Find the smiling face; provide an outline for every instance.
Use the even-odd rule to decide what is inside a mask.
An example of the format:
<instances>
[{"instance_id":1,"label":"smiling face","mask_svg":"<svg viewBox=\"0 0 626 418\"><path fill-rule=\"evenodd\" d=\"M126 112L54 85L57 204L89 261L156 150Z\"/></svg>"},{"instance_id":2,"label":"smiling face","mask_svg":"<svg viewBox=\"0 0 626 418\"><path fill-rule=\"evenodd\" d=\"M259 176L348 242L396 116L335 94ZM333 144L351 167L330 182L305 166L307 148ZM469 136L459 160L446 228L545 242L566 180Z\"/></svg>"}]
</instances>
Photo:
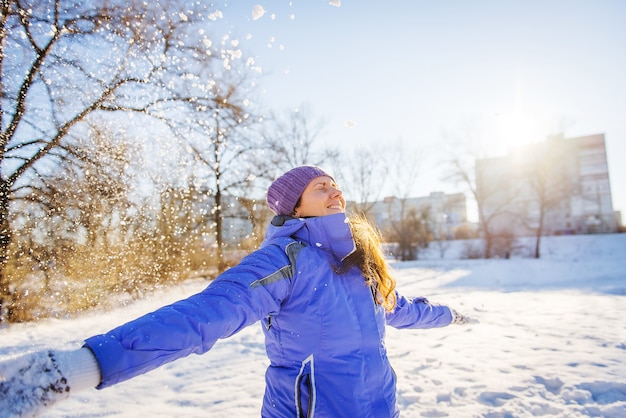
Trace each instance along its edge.
<instances>
[{"instance_id":1,"label":"smiling face","mask_svg":"<svg viewBox=\"0 0 626 418\"><path fill-rule=\"evenodd\" d=\"M345 201L341 191L333 179L327 176L322 176L314 179L307 185L299 201L299 205L295 209L295 213L297 217L307 217L322 216L345 212Z\"/></svg>"}]
</instances>

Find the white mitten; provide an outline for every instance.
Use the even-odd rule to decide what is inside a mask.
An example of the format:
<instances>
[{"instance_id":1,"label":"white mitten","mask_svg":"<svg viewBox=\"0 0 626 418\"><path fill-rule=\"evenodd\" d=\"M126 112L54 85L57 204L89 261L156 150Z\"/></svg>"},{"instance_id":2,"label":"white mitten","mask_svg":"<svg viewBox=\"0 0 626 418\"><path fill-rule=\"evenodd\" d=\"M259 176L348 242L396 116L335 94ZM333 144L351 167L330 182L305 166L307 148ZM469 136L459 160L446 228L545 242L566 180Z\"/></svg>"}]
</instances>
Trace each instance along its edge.
<instances>
[{"instance_id":1,"label":"white mitten","mask_svg":"<svg viewBox=\"0 0 626 418\"><path fill-rule=\"evenodd\" d=\"M96 360L90 350L84 348L79 350L68 352L49 350L36 352L12 359L6 360L0 363L0 417L34 417L41 413L45 408L69 397L70 393L90 387L95 387L99 381L99 370Z\"/></svg>"},{"instance_id":2,"label":"white mitten","mask_svg":"<svg viewBox=\"0 0 626 418\"><path fill-rule=\"evenodd\" d=\"M450 309L453 318L451 324L463 325L470 324L476 324L480 322L478 320L462 314L453 309Z\"/></svg>"}]
</instances>

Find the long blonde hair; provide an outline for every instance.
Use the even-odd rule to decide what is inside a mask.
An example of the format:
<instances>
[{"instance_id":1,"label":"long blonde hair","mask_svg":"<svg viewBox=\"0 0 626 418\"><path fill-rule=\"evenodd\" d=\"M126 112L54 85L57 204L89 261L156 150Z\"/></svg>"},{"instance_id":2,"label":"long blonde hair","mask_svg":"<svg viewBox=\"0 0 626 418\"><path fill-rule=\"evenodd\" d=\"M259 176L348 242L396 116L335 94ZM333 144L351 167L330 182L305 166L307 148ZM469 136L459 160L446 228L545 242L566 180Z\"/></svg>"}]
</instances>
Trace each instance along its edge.
<instances>
[{"instance_id":1,"label":"long blonde hair","mask_svg":"<svg viewBox=\"0 0 626 418\"><path fill-rule=\"evenodd\" d=\"M356 246L356 251L349 256L344 261L344 267L357 266L362 272L367 284L372 287L375 297L376 302L390 312L394 310L397 302L395 291L396 282L391 274L389 265L385 259L382 247L382 237L380 232L368 219L363 216L357 215L352 215L348 217L351 230Z\"/></svg>"}]
</instances>

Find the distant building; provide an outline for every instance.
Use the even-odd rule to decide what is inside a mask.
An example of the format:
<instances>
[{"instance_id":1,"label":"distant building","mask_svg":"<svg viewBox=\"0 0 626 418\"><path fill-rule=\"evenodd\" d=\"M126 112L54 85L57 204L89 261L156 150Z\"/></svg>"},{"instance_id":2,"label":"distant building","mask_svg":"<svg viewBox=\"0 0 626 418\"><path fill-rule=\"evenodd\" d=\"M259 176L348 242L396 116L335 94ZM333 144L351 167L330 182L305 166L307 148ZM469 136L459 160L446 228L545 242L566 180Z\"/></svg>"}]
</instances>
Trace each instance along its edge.
<instances>
[{"instance_id":1,"label":"distant building","mask_svg":"<svg viewBox=\"0 0 626 418\"><path fill-rule=\"evenodd\" d=\"M491 158L478 160L476 166L477 194L482 201L483 213L490 223L492 232L509 232L519 235L533 234L543 221L543 235L582 233L609 233L618 231L617 217L613 209L604 134L566 138L561 135L550 137L545 141L527 145L514 149L505 157Z\"/></svg>"},{"instance_id":2,"label":"distant building","mask_svg":"<svg viewBox=\"0 0 626 418\"><path fill-rule=\"evenodd\" d=\"M381 201L374 202L368 212L371 218L383 232L389 229L393 220L398 220L401 216L401 212L412 209L419 213L426 210L430 229L433 233L433 239L454 239L457 235L457 231L462 228L467 228L467 217L466 198L463 193L447 194L440 192L433 192L428 196L402 199L395 197L387 197Z\"/></svg>"}]
</instances>

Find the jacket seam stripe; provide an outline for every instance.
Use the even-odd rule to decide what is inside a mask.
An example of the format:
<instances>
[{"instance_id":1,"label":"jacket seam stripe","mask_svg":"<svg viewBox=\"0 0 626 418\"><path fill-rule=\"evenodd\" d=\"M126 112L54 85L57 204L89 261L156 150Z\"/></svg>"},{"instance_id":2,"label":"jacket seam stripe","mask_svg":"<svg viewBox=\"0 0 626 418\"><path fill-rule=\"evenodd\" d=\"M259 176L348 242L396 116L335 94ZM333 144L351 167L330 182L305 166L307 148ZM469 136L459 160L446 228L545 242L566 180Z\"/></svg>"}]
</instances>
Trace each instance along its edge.
<instances>
[{"instance_id":1,"label":"jacket seam stripe","mask_svg":"<svg viewBox=\"0 0 626 418\"><path fill-rule=\"evenodd\" d=\"M251 283L250 287L254 288L260 286L265 286L278 281L285 279L289 279L291 276L291 266L289 265L283 267L275 272L261 279L256 280Z\"/></svg>"}]
</instances>

